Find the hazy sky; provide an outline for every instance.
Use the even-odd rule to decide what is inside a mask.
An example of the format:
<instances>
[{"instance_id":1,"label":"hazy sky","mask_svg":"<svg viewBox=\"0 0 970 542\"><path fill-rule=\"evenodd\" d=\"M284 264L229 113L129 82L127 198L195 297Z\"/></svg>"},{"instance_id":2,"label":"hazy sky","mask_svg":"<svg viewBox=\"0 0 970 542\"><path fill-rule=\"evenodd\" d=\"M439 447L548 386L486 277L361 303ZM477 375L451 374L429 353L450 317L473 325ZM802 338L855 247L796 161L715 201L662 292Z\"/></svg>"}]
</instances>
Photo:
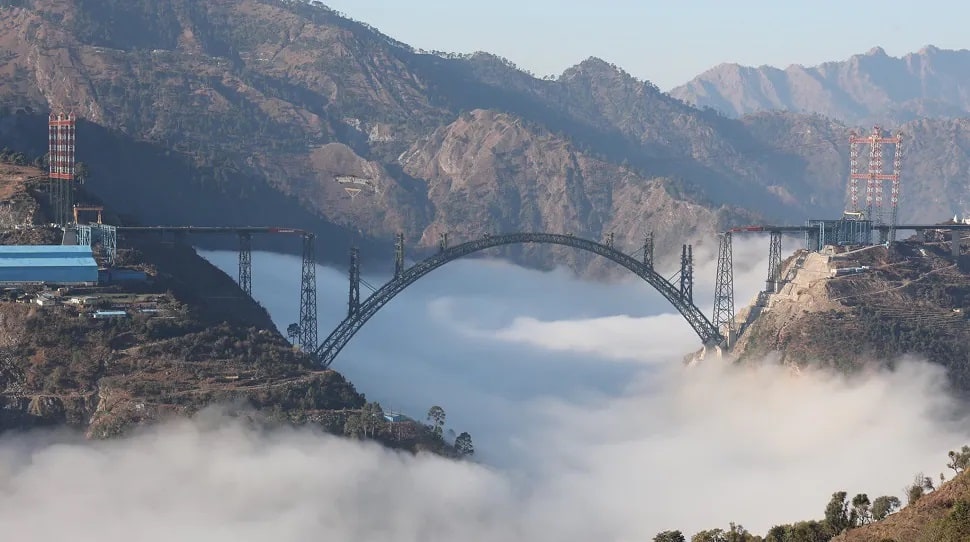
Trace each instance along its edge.
<instances>
[{"instance_id":1,"label":"hazy sky","mask_svg":"<svg viewBox=\"0 0 970 542\"><path fill-rule=\"evenodd\" d=\"M840 2L833 0L802 2L775 2L747 0L682 2L647 0L601 0L596 2L565 0L495 0L485 3L444 0L324 0L327 5L355 19L369 23L390 36L419 48L459 52L488 51L505 57L538 75L556 74L590 56L602 57L667 91L720 62L784 67L793 63L812 65L864 52L878 45L896 57L930 44L943 48L960 49L970 46L964 27L969 8L955 1L896 2Z\"/></svg>"}]
</instances>

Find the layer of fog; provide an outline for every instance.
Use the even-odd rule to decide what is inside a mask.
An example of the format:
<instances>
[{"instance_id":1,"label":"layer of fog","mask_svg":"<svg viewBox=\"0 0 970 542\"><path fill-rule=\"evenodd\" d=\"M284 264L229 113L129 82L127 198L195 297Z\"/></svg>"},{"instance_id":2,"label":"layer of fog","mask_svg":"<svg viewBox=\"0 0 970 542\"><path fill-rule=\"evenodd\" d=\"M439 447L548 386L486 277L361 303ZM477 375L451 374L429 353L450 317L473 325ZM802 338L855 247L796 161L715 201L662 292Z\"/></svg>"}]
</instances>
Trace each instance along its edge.
<instances>
[{"instance_id":1,"label":"layer of fog","mask_svg":"<svg viewBox=\"0 0 970 542\"><path fill-rule=\"evenodd\" d=\"M419 418L434 403L446 408L449 426L473 434L477 463L455 463L428 456L411 457L302 430L256 433L212 413L200 421L157 428L123 441L82 445L62 436L0 437L0 522L6 533L30 539L123 540L304 540L312 537L363 540L647 540L661 529L676 528L691 532L735 521L762 532L772 524L819 516L833 490L898 495L914 473L941 471L947 450L970 440L967 424L941 421L950 407L941 371L917 361L902 363L896 372L880 372L853 379L809 371L798 377L773 364L738 370L713 361L686 370L681 355L700 346L688 325L649 287L640 283L594 284L575 279L568 272L539 273L499 262L454 262L412 286L380 312L347 347L335 365L372 399ZM255 253L253 289L281 327L295 320L300 262L292 257ZM318 268L321 336L326 334L346 312L346 271ZM746 301L764 284L764 242L736 245L738 301ZM206 256L233 274L235 254L210 253ZM713 263L698 265L698 279L713 278ZM710 281L697 287L697 300L710 299ZM368 282L377 285L387 277L365 273Z\"/></svg>"}]
</instances>

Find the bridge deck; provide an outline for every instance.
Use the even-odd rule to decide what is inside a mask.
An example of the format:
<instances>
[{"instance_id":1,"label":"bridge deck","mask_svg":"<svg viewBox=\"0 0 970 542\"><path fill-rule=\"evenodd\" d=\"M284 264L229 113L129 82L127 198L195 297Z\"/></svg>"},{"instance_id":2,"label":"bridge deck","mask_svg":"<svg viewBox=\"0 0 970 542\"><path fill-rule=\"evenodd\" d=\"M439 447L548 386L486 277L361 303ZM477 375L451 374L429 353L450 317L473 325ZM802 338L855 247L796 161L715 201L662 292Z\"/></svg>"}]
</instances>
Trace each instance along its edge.
<instances>
[{"instance_id":1,"label":"bridge deck","mask_svg":"<svg viewBox=\"0 0 970 542\"><path fill-rule=\"evenodd\" d=\"M758 233L799 233L814 232L818 231L818 226L800 225L760 225L734 228L728 231L733 234ZM896 230L904 230L908 231L923 230L970 230L970 224L901 224L896 226ZM873 225L871 229L879 231L889 231L890 225Z\"/></svg>"},{"instance_id":2,"label":"bridge deck","mask_svg":"<svg viewBox=\"0 0 970 542\"><path fill-rule=\"evenodd\" d=\"M122 232L143 233L175 233L208 234L247 233L254 234L308 234L305 230L293 228L258 226L118 226L117 230Z\"/></svg>"}]
</instances>

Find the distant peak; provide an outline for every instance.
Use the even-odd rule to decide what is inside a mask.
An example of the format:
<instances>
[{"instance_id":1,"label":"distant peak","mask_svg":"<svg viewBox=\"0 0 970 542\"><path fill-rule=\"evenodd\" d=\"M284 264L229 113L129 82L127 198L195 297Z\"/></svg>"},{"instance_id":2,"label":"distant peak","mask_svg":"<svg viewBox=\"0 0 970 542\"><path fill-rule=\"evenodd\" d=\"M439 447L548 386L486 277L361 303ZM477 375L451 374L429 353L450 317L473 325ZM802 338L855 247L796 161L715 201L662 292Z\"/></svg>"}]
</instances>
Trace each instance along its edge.
<instances>
[{"instance_id":1,"label":"distant peak","mask_svg":"<svg viewBox=\"0 0 970 542\"><path fill-rule=\"evenodd\" d=\"M876 46L869 50L866 54L866 56L888 56L885 50L881 46Z\"/></svg>"},{"instance_id":2,"label":"distant peak","mask_svg":"<svg viewBox=\"0 0 970 542\"><path fill-rule=\"evenodd\" d=\"M578 64L564 71L562 77L568 79L582 74L586 74L598 76L611 75L620 75L632 77L616 65L597 57L589 57Z\"/></svg>"},{"instance_id":3,"label":"distant peak","mask_svg":"<svg viewBox=\"0 0 970 542\"><path fill-rule=\"evenodd\" d=\"M922 55L934 54L939 52L940 50L939 48L931 44L925 46L917 52Z\"/></svg>"},{"instance_id":4,"label":"distant peak","mask_svg":"<svg viewBox=\"0 0 970 542\"><path fill-rule=\"evenodd\" d=\"M574 67L589 70L608 70L613 71L614 67L604 60L600 58L591 56L581 62Z\"/></svg>"}]
</instances>

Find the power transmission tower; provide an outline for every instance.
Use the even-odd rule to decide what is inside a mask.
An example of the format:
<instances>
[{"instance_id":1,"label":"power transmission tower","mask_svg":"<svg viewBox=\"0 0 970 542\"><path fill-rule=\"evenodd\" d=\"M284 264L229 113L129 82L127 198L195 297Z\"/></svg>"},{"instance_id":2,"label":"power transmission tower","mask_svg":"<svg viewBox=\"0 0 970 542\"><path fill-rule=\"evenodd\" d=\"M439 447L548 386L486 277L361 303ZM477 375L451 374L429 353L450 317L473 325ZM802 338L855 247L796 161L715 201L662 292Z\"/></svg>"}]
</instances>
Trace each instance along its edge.
<instances>
[{"instance_id":1,"label":"power transmission tower","mask_svg":"<svg viewBox=\"0 0 970 542\"><path fill-rule=\"evenodd\" d=\"M713 323L718 330L723 329L727 331L728 347L732 338L734 314L733 256L732 239L732 232L724 232L719 237L719 245L716 275Z\"/></svg>"}]
</instances>

